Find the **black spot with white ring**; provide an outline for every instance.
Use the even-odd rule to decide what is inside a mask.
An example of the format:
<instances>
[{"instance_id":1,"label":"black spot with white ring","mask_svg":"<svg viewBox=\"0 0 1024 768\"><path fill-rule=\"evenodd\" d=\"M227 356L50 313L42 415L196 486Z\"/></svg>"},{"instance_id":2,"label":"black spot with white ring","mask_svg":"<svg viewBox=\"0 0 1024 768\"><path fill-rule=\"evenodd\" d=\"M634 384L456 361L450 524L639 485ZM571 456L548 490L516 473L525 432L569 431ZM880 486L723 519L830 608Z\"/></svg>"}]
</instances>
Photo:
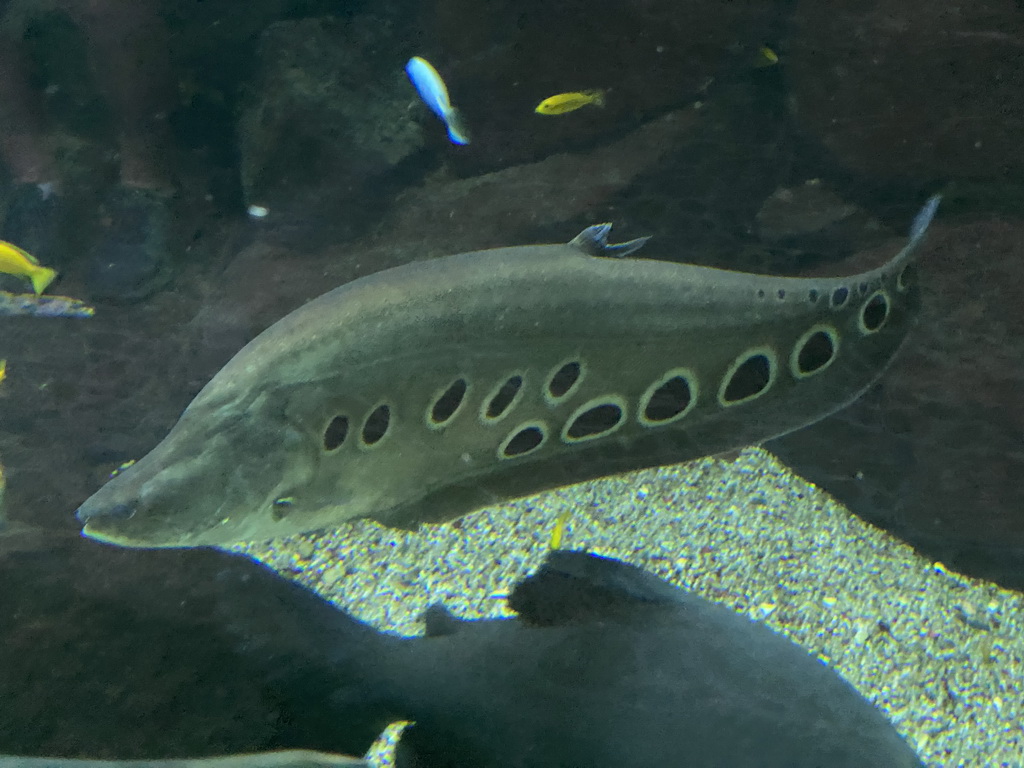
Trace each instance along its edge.
<instances>
[{"instance_id":1,"label":"black spot with white ring","mask_svg":"<svg viewBox=\"0 0 1024 768\"><path fill-rule=\"evenodd\" d=\"M606 396L591 400L579 407L567 420L560 436L565 443L574 443L603 437L611 434L619 429L626 420L626 404L620 397Z\"/></svg>"},{"instance_id":2,"label":"black spot with white ring","mask_svg":"<svg viewBox=\"0 0 1024 768\"><path fill-rule=\"evenodd\" d=\"M570 397L580 384L584 374L583 362L574 359L565 362L551 372L547 378L544 390L544 397L550 404L556 404Z\"/></svg>"},{"instance_id":3,"label":"black spot with white ring","mask_svg":"<svg viewBox=\"0 0 1024 768\"><path fill-rule=\"evenodd\" d=\"M640 423L646 426L660 426L679 421L696 406L698 389L696 377L691 370L683 368L669 370L661 379L654 382L645 392L640 399L637 418Z\"/></svg>"},{"instance_id":4,"label":"black spot with white ring","mask_svg":"<svg viewBox=\"0 0 1024 768\"><path fill-rule=\"evenodd\" d=\"M460 410L464 404L469 385L465 378L459 377L452 382L445 390L435 397L431 406L428 416L428 425L434 428L439 428L448 424Z\"/></svg>"},{"instance_id":5,"label":"black spot with white ring","mask_svg":"<svg viewBox=\"0 0 1024 768\"><path fill-rule=\"evenodd\" d=\"M363 445L367 447L373 446L380 442L387 434L391 424L391 410L387 404L380 404L367 417L363 424L361 435Z\"/></svg>"},{"instance_id":6,"label":"black spot with white ring","mask_svg":"<svg viewBox=\"0 0 1024 768\"><path fill-rule=\"evenodd\" d=\"M770 389L777 375L777 357L771 349L764 347L748 350L734 360L723 379L719 389L719 403L724 406L732 406L758 398Z\"/></svg>"},{"instance_id":7,"label":"black spot with white ring","mask_svg":"<svg viewBox=\"0 0 1024 768\"><path fill-rule=\"evenodd\" d=\"M498 451L498 459L512 459L524 456L537 450L547 441L547 427L541 422L531 422L517 426L500 445Z\"/></svg>"},{"instance_id":8,"label":"black spot with white ring","mask_svg":"<svg viewBox=\"0 0 1024 768\"><path fill-rule=\"evenodd\" d=\"M345 442L349 431L349 421L347 417L342 415L336 415L330 422L324 430L323 437L323 445L325 450L329 452L336 450Z\"/></svg>"},{"instance_id":9,"label":"black spot with white ring","mask_svg":"<svg viewBox=\"0 0 1024 768\"><path fill-rule=\"evenodd\" d=\"M509 413L520 398L523 390L524 378L519 374L513 374L493 390L484 401L481 414L485 421L490 422L498 421Z\"/></svg>"},{"instance_id":10,"label":"black spot with white ring","mask_svg":"<svg viewBox=\"0 0 1024 768\"><path fill-rule=\"evenodd\" d=\"M903 293L908 291L916 284L917 270L916 265L911 263L904 266L902 270L897 274L896 283L897 290Z\"/></svg>"},{"instance_id":11,"label":"black spot with white ring","mask_svg":"<svg viewBox=\"0 0 1024 768\"><path fill-rule=\"evenodd\" d=\"M884 326L890 315L891 309L891 303L886 291L878 290L869 296L860 308L859 323L861 332L866 335L877 332Z\"/></svg>"},{"instance_id":12,"label":"black spot with white ring","mask_svg":"<svg viewBox=\"0 0 1024 768\"><path fill-rule=\"evenodd\" d=\"M790 370L794 378L801 379L815 375L827 369L835 360L839 350L839 335L835 328L824 324L820 324L812 327L799 338L794 346L790 359Z\"/></svg>"}]
</instances>

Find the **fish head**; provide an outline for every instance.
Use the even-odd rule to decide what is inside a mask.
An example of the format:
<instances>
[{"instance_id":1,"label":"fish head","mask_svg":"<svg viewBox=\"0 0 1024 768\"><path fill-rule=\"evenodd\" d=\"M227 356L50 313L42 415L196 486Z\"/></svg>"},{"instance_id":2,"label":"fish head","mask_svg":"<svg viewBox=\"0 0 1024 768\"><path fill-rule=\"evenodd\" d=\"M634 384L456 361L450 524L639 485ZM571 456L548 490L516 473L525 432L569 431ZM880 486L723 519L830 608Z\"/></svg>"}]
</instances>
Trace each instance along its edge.
<instances>
[{"instance_id":1,"label":"fish head","mask_svg":"<svg viewBox=\"0 0 1024 768\"><path fill-rule=\"evenodd\" d=\"M269 399L264 395L243 406L233 403L214 408L198 401L190 407L167 437L146 456L114 477L82 504L75 514L84 525L83 534L100 541L129 547L184 547L273 538L273 524L284 506L299 502L293 492L307 484L317 469L318 455L315 444L283 413L273 413Z\"/></svg>"}]
</instances>

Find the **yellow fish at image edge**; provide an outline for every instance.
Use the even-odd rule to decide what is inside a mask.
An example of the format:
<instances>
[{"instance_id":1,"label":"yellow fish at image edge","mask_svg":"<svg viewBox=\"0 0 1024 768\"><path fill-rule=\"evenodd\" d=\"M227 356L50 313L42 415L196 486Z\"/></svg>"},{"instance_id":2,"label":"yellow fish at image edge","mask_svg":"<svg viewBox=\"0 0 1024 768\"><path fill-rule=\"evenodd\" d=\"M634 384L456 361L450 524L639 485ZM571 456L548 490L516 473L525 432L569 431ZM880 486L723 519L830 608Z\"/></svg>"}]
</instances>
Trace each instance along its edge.
<instances>
[{"instance_id":1,"label":"yellow fish at image edge","mask_svg":"<svg viewBox=\"0 0 1024 768\"><path fill-rule=\"evenodd\" d=\"M0 359L0 384L6 379L7 373L7 359Z\"/></svg>"},{"instance_id":2,"label":"yellow fish at image edge","mask_svg":"<svg viewBox=\"0 0 1024 768\"><path fill-rule=\"evenodd\" d=\"M574 111L587 105L604 106L604 91L599 89L582 91L562 93L547 98L540 102L535 109L536 114L547 115L559 115Z\"/></svg>"},{"instance_id":3,"label":"yellow fish at image edge","mask_svg":"<svg viewBox=\"0 0 1024 768\"><path fill-rule=\"evenodd\" d=\"M57 272L50 268L42 266L32 255L13 244L5 241L0 241L0 272L29 280L33 287L34 292L38 295L42 293L57 276Z\"/></svg>"}]
</instances>

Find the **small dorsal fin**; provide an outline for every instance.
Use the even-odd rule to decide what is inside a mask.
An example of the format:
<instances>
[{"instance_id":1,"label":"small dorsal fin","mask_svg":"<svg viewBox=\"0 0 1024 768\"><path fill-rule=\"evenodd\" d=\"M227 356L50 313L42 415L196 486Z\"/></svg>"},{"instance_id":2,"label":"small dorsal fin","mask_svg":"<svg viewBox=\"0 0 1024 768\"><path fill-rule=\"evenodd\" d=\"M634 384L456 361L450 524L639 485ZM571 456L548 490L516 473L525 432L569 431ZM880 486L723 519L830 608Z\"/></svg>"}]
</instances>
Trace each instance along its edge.
<instances>
[{"instance_id":1,"label":"small dorsal fin","mask_svg":"<svg viewBox=\"0 0 1024 768\"><path fill-rule=\"evenodd\" d=\"M425 637L436 637L456 634L463 622L449 612L444 605L436 603L429 606L423 613L421 617L425 625Z\"/></svg>"},{"instance_id":2,"label":"small dorsal fin","mask_svg":"<svg viewBox=\"0 0 1024 768\"><path fill-rule=\"evenodd\" d=\"M608 237L612 227L612 223L605 223L587 227L569 243L590 256L601 257L624 257L640 249L650 238L649 236L638 238L619 244L608 244Z\"/></svg>"},{"instance_id":3,"label":"small dorsal fin","mask_svg":"<svg viewBox=\"0 0 1024 768\"><path fill-rule=\"evenodd\" d=\"M638 607L682 603L685 593L637 567L621 561L580 551L552 550L539 570L516 586L509 598L509 607L528 623L541 626L559 625L582 620L612 616L625 610Z\"/></svg>"}]
</instances>

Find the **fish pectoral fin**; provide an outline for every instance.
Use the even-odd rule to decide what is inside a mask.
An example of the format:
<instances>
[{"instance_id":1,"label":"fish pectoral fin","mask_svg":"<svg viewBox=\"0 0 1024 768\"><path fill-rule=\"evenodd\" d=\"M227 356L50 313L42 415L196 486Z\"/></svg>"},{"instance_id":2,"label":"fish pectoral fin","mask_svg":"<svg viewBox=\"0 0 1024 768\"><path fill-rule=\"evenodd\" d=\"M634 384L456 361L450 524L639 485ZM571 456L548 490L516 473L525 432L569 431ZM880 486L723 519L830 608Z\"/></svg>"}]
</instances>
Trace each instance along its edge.
<instances>
[{"instance_id":1,"label":"fish pectoral fin","mask_svg":"<svg viewBox=\"0 0 1024 768\"><path fill-rule=\"evenodd\" d=\"M614 257L619 258L627 256L643 247L650 238L649 235L618 244L610 244L607 240L612 227L612 223L603 223L586 228L569 243L588 255L598 257Z\"/></svg>"},{"instance_id":2,"label":"fish pectoral fin","mask_svg":"<svg viewBox=\"0 0 1024 768\"><path fill-rule=\"evenodd\" d=\"M57 272L52 269L43 267L33 270L29 279L37 296L42 294L57 276Z\"/></svg>"}]
</instances>

